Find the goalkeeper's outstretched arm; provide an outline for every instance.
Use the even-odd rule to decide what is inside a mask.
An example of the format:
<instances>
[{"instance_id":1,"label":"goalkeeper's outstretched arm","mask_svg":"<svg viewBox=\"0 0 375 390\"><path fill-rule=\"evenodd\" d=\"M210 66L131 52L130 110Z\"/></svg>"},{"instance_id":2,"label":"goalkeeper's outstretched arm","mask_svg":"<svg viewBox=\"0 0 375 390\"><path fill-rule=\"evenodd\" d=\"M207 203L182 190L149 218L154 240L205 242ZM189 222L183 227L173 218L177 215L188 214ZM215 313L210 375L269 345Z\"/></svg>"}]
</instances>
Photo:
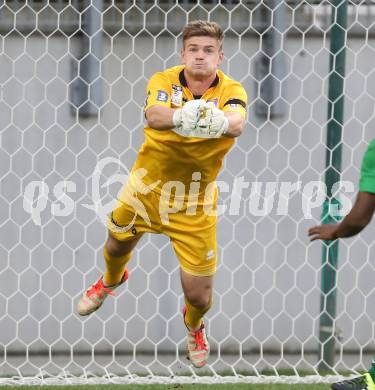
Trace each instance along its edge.
<instances>
[{"instance_id":1,"label":"goalkeeper's outstretched arm","mask_svg":"<svg viewBox=\"0 0 375 390\"><path fill-rule=\"evenodd\" d=\"M146 119L150 127L157 130L167 130L171 129L175 126L173 121L173 117L176 109L170 109L172 108L156 105L154 105L147 109L145 113Z\"/></svg>"},{"instance_id":2,"label":"goalkeeper's outstretched arm","mask_svg":"<svg viewBox=\"0 0 375 390\"><path fill-rule=\"evenodd\" d=\"M186 103L182 109L172 109L168 107L156 105L149 107L145 113L146 119L150 127L157 130L163 130L174 129L178 132L186 136L190 132L190 136L200 136L199 121L202 111L204 111L207 103L203 100L194 100ZM211 136L216 137L214 130L218 131L217 137L222 133L227 137L234 138L241 135L245 122L244 116L237 112L224 112L215 108L213 114L216 119L214 122L210 121L210 128L215 134ZM223 122L224 118L227 123L225 127L225 133L221 131L224 124ZM182 127L179 132L176 128ZM218 113L216 117L214 113Z\"/></svg>"},{"instance_id":3,"label":"goalkeeper's outstretched arm","mask_svg":"<svg viewBox=\"0 0 375 390\"><path fill-rule=\"evenodd\" d=\"M229 121L229 125L227 130L225 134L226 137L234 138L240 136L245 125L245 120L243 116L239 113L237 112L225 112L225 116L228 120Z\"/></svg>"},{"instance_id":4,"label":"goalkeeper's outstretched arm","mask_svg":"<svg viewBox=\"0 0 375 390\"><path fill-rule=\"evenodd\" d=\"M366 192L359 192L355 204L347 216L338 224L324 224L310 228L308 232L311 242L318 239L325 240L331 240L353 236L357 234L367 226L371 220L375 210L375 194Z\"/></svg>"},{"instance_id":5,"label":"goalkeeper's outstretched arm","mask_svg":"<svg viewBox=\"0 0 375 390\"><path fill-rule=\"evenodd\" d=\"M146 110L146 118L150 127L159 130L173 129L177 132L183 135L196 127L201 115L202 110L204 110L206 104L205 100L199 99L187 101L182 108L172 109L168 107L156 105L151 107Z\"/></svg>"}]
</instances>

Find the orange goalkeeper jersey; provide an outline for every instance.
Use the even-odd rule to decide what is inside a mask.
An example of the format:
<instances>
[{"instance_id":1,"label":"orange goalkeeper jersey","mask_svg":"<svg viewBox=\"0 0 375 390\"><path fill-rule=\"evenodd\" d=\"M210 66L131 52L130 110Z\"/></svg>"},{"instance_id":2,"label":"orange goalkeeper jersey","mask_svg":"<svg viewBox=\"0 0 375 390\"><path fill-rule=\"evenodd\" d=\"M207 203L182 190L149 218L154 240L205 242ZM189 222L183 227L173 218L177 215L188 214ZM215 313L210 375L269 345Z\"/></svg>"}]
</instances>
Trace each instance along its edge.
<instances>
[{"instance_id":1,"label":"orange goalkeeper jersey","mask_svg":"<svg viewBox=\"0 0 375 390\"><path fill-rule=\"evenodd\" d=\"M145 184L149 185L159 180L161 182L153 189L160 194L162 186L167 182L180 180L185 186L187 196L193 173L199 171L200 175L195 174L195 179L200 176L200 184L199 193L202 194L209 183L214 181L222 165L223 158L234 143L234 139L224 137L216 139L189 138L181 136L170 130L156 130L146 125L144 129L145 135L145 140L139 151L133 170L144 168L147 173L142 179ZM188 88L184 74L184 66L180 65L154 74L148 82L145 112L150 106L158 105L173 108L182 107L184 103L195 98ZM212 102L220 109L226 112L238 112L245 117L246 113L247 96L243 86L226 75L218 69L216 78L201 98Z\"/></svg>"}]
</instances>

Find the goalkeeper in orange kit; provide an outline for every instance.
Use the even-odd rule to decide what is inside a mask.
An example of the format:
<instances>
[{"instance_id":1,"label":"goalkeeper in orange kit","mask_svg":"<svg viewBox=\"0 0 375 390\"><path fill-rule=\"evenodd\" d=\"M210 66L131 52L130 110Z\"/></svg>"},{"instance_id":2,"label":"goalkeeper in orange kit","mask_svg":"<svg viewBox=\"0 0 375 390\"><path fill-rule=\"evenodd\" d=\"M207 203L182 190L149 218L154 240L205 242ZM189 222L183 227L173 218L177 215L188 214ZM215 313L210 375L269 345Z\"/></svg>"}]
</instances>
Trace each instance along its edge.
<instances>
[{"instance_id":1,"label":"goalkeeper in orange kit","mask_svg":"<svg viewBox=\"0 0 375 390\"><path fill-rule=\"evenodd\" d=\"M217 265L216 220L215 216L217 192L213 184L221 167L223 159L234 143L234 139L240 135L245 123L247 96L241 84L233 80L218 69L223 59L223 31L215 22L195 21L188 24L183 30L183 47L181 53L182 64L154 74L148 82L145 115L147 123L144 130L145 140L139 151L137 159L120 197L117 208L113 210L108 223L108 238L104 246L105 274L84 293L77 305L79 315L87 315L98 309L106 298L117 287L126 281L128 275L126 267L135 246L145 232L162 233L169 237L180 264L182 286L185 299L183 317L187 330L187 341L188 357L196 368L207 364L209 349L203 318L212 305L212 294L213 280ZM169 198L174 190L174 199Z\"/></svg>"}]
</instances>

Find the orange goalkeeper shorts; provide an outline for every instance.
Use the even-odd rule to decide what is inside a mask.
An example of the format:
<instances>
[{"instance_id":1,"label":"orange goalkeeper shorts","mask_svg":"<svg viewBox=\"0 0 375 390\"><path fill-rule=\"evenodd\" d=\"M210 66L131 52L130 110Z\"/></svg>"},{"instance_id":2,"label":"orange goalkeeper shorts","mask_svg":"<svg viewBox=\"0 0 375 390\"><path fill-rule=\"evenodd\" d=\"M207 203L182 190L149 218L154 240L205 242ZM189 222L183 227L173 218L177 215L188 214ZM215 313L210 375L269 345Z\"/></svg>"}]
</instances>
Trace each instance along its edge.
<instances>
[{"instance_id":1,"label":"orange goalkeeper shorts","mask_svg":"<svg viewBox=\"0 0 375 390\"><path fill-rule=\"evenodd\" d=\"M123 189L117 203L108 220L108 226L111 236L120 241L125 241L147 232L166 235L169 237L181 267L186 272L195 276L210 276L215 274L217 266L217 251L216 228L217 223L216 208L217 193L212 197L208 208L211 212L207 213L207 201L204 208L203 202L198 202L194 213L188 212L188 203L184 200L178 205L178 211L165 213L165 209L161 195L151 190L146 194L134 191L131 184L127 183ZM173 207L174 200L168 200L167 207Z\"/></svg>"}]
</instances>

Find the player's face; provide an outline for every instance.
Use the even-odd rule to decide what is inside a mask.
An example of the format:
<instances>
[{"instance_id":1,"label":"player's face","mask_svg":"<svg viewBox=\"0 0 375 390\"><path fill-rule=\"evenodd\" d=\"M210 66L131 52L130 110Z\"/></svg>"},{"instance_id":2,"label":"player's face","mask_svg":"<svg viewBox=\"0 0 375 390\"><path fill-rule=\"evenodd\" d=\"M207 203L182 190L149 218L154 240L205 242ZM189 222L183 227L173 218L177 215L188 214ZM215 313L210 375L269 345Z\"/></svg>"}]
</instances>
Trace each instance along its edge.
<instances>
[{"instance_id":1,"label":"player's face","mask_svg":"<svg viewBox=\"0 0 375 390\"><path fill-rule=\"evenodd\" d=\"M216 73L217 68L221 63L223 59L223 53L220 47L219 41L215 38L203 36L195 36L187 39L181 53L182 64L184 64L186 72L193 77L209 77Z\"/></svg>"}]
</instances>

